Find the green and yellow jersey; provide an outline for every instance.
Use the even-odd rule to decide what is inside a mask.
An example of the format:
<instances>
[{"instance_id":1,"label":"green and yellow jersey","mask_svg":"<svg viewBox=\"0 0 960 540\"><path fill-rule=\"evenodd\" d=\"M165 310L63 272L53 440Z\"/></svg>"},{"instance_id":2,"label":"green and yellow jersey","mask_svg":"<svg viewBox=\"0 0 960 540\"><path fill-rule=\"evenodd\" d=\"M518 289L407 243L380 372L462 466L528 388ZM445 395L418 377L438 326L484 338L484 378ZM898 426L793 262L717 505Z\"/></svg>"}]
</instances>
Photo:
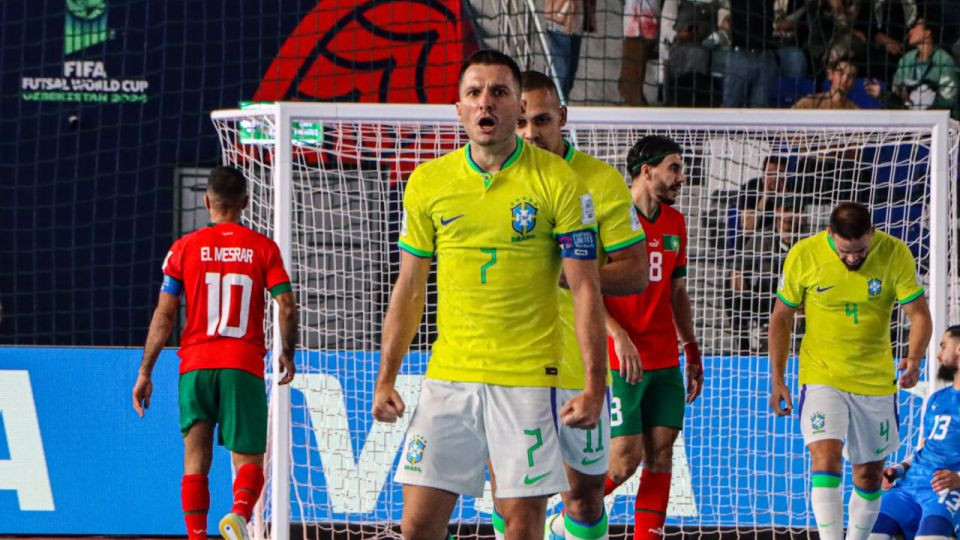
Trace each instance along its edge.
<instances>
[{"instance_id":1,"label":"green and yellow jersey","mask_svg":"<svg viewBox=\"0 0 960 540\"><path fill-rule=\"evenodd\" d=\"M605 254L624 249L640 242L646 237L632 202L631 195L622 175L613 167L596 158L575 149L572 144L567 143L567 151L564 157L575 173L586 185L594 200L599 231L598 254L600 264L605 263ZM558 384L560 388L579 390L585 386L585 377L578 340L575 332L573 294L567 289L559 288L559 299L560 319L563 330L564 349Z\"/></svg>"},{"instance_id":2,"label":"green and yellow jersey","mask_svg":"<svg viewBox=\"0 0 960 540\"><path fill-rule=\"evenodd\" d=\"M399 241L400 248L419 257L437 256L438 307L437 316L438 337L433 345L426 378L514 386L556 386L562 351L562 337L558 317L557 289L562 257L594 259L596 255L594 202L585 187L561 158L517 139L517 148L497 173L486 173L470 159L470 145L417 167L408 180L404 196L404 214Z\"/></svg>"},{"instance_id":3,"label":"green and yellow jersey","mask_svg":"<svg viewBox=\"0 0 960 540\"><path fill-rule=\"evenodd\" d=\"M799 384L823 384L846 392L869 395L888 395L896 392L896 381L890 337L891 315L894 303L906 304L922 296L925 290L917 283L914 257L903 242L883 232L874 232L864 262L858 270L849 270L836 252L831 237L825 231L798 242L788 253L777 293L779 300L792 307L803 305L806 319L806 330L801 344Z\"/></svg>"}]
</instances>

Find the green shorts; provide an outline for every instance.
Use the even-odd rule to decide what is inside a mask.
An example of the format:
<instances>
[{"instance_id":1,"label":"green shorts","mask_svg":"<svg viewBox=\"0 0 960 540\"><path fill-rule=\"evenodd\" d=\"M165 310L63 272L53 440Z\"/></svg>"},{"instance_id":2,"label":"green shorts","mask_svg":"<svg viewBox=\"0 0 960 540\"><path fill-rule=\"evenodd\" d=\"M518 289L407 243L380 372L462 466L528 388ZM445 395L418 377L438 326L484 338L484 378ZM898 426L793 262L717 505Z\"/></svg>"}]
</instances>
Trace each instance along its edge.
<instances>
[{"instance_id":1,"label":"green shorts","mask_svg":"<svg viewBox=\"0 0 960 540\"><path fill-rule=\"evenodd\" d=\"M267 415L266 392L264 380L246 371L235 369L201 369L181 374L179 380L180 429L184 437L196 421L208 421L218 425L218 443L234 452L250 454L261 454L265 452L267 435Z\"/></svg>"},{"instance_id":2,"label":"green shorts","mask_svg":"<svg viewBox=\"0 0 960 540\"><path fill-rule=\"evenodd\" d=\"M643 372L642 382L632 385L627 383L616 369L612 372L613 378L611 406L611 437L618 437L630 435L643 434L645 430L658 426L682 429L685 407L685 388L682 374L679 366Z\"/></svg>"}]
</instances>

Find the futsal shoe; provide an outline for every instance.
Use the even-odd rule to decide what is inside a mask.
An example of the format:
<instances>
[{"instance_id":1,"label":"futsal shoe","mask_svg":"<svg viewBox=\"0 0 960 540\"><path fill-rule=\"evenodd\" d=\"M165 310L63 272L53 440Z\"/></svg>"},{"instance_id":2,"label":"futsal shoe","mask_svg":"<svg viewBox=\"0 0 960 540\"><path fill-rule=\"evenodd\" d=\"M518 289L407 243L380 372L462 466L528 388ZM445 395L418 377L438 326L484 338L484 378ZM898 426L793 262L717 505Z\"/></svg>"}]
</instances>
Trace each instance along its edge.
<instances>
[{"instance_id":1,"label":"futsal shoe","mask_svg":"<svg viewBox=\"0 0 960 540\"><path fill-rule=\"evenodd\" d=\"M553 528L555 522L558 522L558 526L560 526L562 531L563 519L563 513L561 512L548 517L545 523L544 532L544 540L564 540L564 536L555 532Z\"/></svg>"},{"instance_id":2,"label":"futsal shoe","mask_svg":"<svg viewBox=\"0 0 960 540\"><path fill-rule=\"evenodd\" d=\"M226 540L249 540L249 537L245 520L242 516L232 512L225 515L219 522L219 529L222 537Z\"/></svg>"}]
</instances>

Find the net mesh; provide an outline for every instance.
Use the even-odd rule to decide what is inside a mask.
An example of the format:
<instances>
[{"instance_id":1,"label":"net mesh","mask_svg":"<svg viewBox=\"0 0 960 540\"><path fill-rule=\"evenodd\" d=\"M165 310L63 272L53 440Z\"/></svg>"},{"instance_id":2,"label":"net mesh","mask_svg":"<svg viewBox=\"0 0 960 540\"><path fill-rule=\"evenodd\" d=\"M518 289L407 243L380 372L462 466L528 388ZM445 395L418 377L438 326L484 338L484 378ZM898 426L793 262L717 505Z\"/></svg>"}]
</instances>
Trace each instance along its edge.
<instances>
[{"instance_id":1,"label":"net mesh","mask_svg":"<svg viewBox=\"0 0 960 540\"><path fill-rule=\"evenodd\" d=\"M808 498L808 464L796 418L775 418L767 409L769 381L765 342L767 316L785 250L798 238L824 228L833 204L852 199L870 204L877 228L904 240L917 258L920 280L926 285L929 270L931 129L808 128L783 126L663 127L645 120L642 128L572 121L569 136L579 148L624 171L627 151L640 136L656 133L674 138L685 149L686 181L677 204L687 219L689 241L687 286L692 303L697 337L704 352L705 385L702 397L687 409L683 433L675 446L673 483L667 521L667 536L730 530L747 530L804 533L813 525ZM466 137L452 117L443 121L393 122L350 122L311 118L294 119L293 129L291 271L300 312L298 371L291 396L291 523L302 526L304 538L322 538L349 531L359 538L398 536L402 503L400 487L391 480L394 468L404 458L403 437L435 332L436 295L431 276L424 318L397 380L397 387L409 408L397 425L375 423L369 413L377 369L382 320L400 261L396 246L404 180L416 165L466 144ZM269 235L272 231L273 123L269 114L216 119L225 163L242 167L254 185L248 223ZM458 537L491 536L489 484L483 499L460 498L451 520L451 531ZM902 456L915 447L925 382L900 396ZM623 536L632 519L638 474L607 499L612 536ZM905 351L908 325L899 307L890 326L896 355ZM949 299L957 299L956 231L949 227ZM957 132L954 125L949 134L949 178L956 178ZM949 223L956 223L956 182L949 182ZM796 362L790 359L787 383L796 391ZM803 331L802 316L795 325L795 348ZM555 511L560 498L554 496L549 505ZM263 135L251 143L251 129Z\"/></svg>"}]
</instances>

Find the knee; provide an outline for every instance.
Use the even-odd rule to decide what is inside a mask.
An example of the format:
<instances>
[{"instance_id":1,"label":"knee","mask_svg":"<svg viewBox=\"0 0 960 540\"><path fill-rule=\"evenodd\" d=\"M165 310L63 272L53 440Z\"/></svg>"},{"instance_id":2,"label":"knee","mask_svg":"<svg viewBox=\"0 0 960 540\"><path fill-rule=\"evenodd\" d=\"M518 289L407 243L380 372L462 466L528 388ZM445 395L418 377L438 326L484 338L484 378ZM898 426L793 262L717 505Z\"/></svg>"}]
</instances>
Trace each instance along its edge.
<instances>
[{"instance_id":1,"label":"knee","mask_svg":"<svg viewBox=\"0 0 960 540\"><path fill-rule=\"evenodd\" d=\"M581 522L591 522L595 521L601 517L605 510L602 497L588 497L580 497L570 500L565 503L566 512L573 518Z\"/></svg>"},{"instance_id":2,"label":"knee","mask_svg":"<svg viewBox=\"0 0 960 540\"><path fill-rule=\"evenodd\" d=\"M659 447L654 451L652 456L647 456L644 461L644 468L650 472L655 473L667 473L672 471L672 464L673 458L672 445Z\"/></svg>"},{"instance_id":3,"label":"knee","mask_svg":"<svg viewBox=\"0 0 960 540\"><path fill-rule=\"evenodd\" d=\"M446 540L448 534L445 527L437 527L433 521L424 516L408 515L403 515L401 521L401 529L402 537L406 540Z\"/></svg>"},{"instance_id":4,"label":"knee","mask_svg":"<svg viewBox=\"0 0 960 540\"><path fill-rule=\"evenodd\" d=\"M615 483L620 484L624 483L633 475L640 464L642 459L641 455L631 453L618 456L611 460L608 470L608 475Z\"/></svg>"}]
</instances>

